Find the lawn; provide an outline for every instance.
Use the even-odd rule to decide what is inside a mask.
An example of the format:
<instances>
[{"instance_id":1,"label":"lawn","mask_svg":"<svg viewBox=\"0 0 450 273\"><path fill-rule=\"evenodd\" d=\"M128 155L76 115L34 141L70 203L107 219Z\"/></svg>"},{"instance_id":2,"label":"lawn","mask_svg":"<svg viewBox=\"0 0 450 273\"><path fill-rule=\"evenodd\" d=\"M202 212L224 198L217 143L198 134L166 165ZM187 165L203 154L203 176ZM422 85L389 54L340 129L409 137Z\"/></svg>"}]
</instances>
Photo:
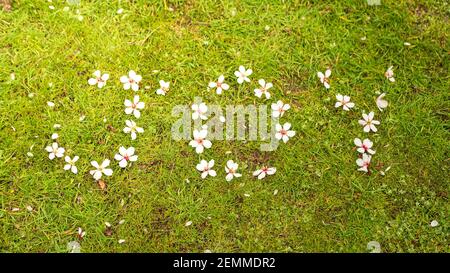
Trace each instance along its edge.
<instances>
[{"instance_id":1,"label":"lawn","mask_svg":"<svg viewBox=\"0 0 450 273\"><path fill-rule=\"evenodd\" d=\"M368 242L377 241L382 252L448 252L449 220L449 44L449 6L447 1L422 0L381 1L380 5L370 5L365 0L329 1L208 1L204 0L168 1L82 1L13 0L12 11L0 13L0 252L68 252L68 242L78 241L83 252L369 252ZM180 117L170 114L176 105L190 106L196 97L209 105L267 105L269 116L271 104L281 100L292 107L280 118L280 123L290 122L296 134L273 151L260 151L261 140L212 140L212 147L199 154L184 140L177 141L172 138L171 127ZM372 140L374 151L368 172L358 171L355 138ZM65 155L80 158L76 163L78 175L64 169L64 157L51 160L45 148L54 142L65 148ZM100 162L110 158L113 174L96 181L90 173L92 161ZM121 169L114 157L122 146L135 148L138 160ZM137 94L145 104L139 119L125 113L124 100L131 99ZM138 91L125 90L119 79L131 70L142 76ZM215 161L216 176L202 179L196 166L202 159ZM374 112L377 132L364 132L358 121L368 112ZM256 97L254 92L260 78L272 83L270 99ZM238 163L241 176L227 182L224 168L228 159ZM103 89L87 83L96 69L110 75ZM122 131L126 120L133 120L145 130L134 139ZM207 85L221 75L231 87L220 95ZM253 70L249 82L238 84L234 73L242 65ZM335 106L337 94L348 95L355 106L348 111ZM259 180L252 173L263 166L276 167L276 173ZM330 89L325 88L316 74L331 68ZM166 96L156 94L161 79L171 83ZM389 105L380 111L375 99L383 92ZM392 65L395 81L387 80L385 73ZM78 227L85 232L84 238L78 235ZM52 141L53 132L60 136Z\"/></svg>"}]
</instances>

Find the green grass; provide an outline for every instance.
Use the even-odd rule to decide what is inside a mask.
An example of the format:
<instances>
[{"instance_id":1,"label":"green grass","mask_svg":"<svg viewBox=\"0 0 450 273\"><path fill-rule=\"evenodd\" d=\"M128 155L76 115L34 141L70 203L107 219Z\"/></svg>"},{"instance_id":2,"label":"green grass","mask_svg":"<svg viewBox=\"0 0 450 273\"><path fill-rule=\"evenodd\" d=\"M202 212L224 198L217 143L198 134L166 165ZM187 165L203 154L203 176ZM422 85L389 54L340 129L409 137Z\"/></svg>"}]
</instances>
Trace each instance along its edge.
<instances>
[{"instance_id":1,"label":"green grass","mask_svg":"<svg viewBox=\"0 0 450 273\"><path fill-rule=\"evenodd\" d=\"M379 241L383 252L448 252L449 186L449 61L448 57L449 7L447 1L381 1L381 6L370 6L364 1L177 1L82 1L79 7L71 6L68 12L63 11L65 1L14 0L12 13L0 13L0 252L65 252L67 243L76 239L76 228L81 227L88 233L81 242L82 252L232 252L367 252L367 242ZM186 141L174 142L169 129L176 118L169 114L174 105L191 103L196 95L209 104L231 105L272 103L280 99L293 105L281 120L292 122L296 136L273 152L259 152L259 142L213 141L213 147L198 156ZM117 79L131 69L144 76L139 93L146 106L138 123L146 130L134 142L122 130L125 119L123 100L132 98L133 91L124 91ZM51 143L54 123L61 124L58 141L70 156L79 155L79 176L63 171L63 159L50 161L44 147ZM357 171L353 137L368 137L374 141L373 173L369 175ZM102 192L89 174L91 160L99 160L112 159L113 176L106 179L107 191ZM113 158L121 145L135 147L139 161L122 171ZM381 124L377 133L365 134L358 122L363 112L373 111ZM217 177L201 180L195 166L200 159L216 159ZM267 102L254 96L253 90L259 77L273 82L272 98ZM232 88L220 96L206 89L207 83L223 73ZM87 81L96 68L108 73L111 77L104 89L88 86ZM229 158L238 162L243 177L226 183L223 167ZM253 69L252 83L238 86L233 73L240 64ZM334 108L336 93L350 95L356 106L350 113ZM252 178L252 172L264 163L277 167L277 173L261 181ZM331 89L325 90L315 74L329 67L333 69ZM166 97L154 95L160 78L171 82L171 91ZM385 111L379 112L374 102L378 92L386 92L389 105ZM387 81L383 73L390 65L394 66L396 83ZM106 221L113 224L112 236L104 235ZM383 177L375 165L392 168ZM77 20L75 9L79 9L85 20ZM432 220L439 221L439 227L429 227ZM52 101L57 105L51 110L46 101ZM125 10L122 15L115 14L119 6ZM78 121L81 114L87 116L83 122ZM34 207L32 212L25 210L28 205Z\"/></svg>"}]
</instances>

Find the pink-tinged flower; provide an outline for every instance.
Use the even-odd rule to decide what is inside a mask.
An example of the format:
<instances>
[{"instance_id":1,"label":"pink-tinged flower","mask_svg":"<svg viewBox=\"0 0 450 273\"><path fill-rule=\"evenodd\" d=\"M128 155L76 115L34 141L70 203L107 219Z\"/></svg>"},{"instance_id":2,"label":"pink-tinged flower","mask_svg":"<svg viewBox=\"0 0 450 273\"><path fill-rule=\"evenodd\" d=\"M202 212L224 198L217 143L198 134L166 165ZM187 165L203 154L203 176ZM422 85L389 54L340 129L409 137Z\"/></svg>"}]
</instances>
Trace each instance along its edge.
<instances>
[{"instance_id":1,"label":"pink-tinged flower","mask_svg":"<svg viewBox=\"0 0 450 273\"><path fill-rule=\"evenodd\" d=\"M385 76L389 81L394 82L395 82L394 74L393 70L393 66L390 66L385 73Z\"/></svg>"},{"instance_id":2,"label":"pink-tinged flower","mask_svg":"<svg viewBox=\"0 0 450 273\"><path fill-rule=\"evenodd\" d=\"M134 91L138 91L139 89L139 84L142 79L141 75L137 75L135 71L131 70L130 70L128 74L128 76L122 76L120 77L120 81L123 85L123 87L125 90L129 90L130 88Z\"/></svg>"},{"instance_id":3,"label":"pink-tinged flower","mask_svg":"<svg viewBox=\"0 0 450 273\"><path fill-rule=\"evenodd\" d=\"M262 179L266 177L266 175L272 175L276 172L276 168L272 167L267 167L265 166L253 172L253 176L257 176L259 178L257 179Z\"/></svg>"},{"instance_id":4,"label":"pink-tinged flower","mask_svg":"<svg viewBox=\"0 0 450 273\"><path fill-rule=\"evenodd\" d=\"M226 181L230 181L235 177L239 177L243 176L241 174L237 173L238 166L237 162L236 164L233 160L228 160L225 167L225 172L227 173L226 177Z\"/></svg>"},{"instance_id":5,"label":"pink-tinged flower","mask_svg":"<svg viewBox=\"0 0 450 273\"><path fill-rule=\"evenodd\" d=\"M51 146L47 146L45 149L48 153L49 151L49 159L52 160L56 157L60 158L63 157L65 150L64 148L58 146L58 143L54 142Z\"/></svg>"},{"instance_id":6,"label":"pink-tinged flower","mask_svg":"<svg viewBox=\"0 0 450 273\"><path fill-rule=\"evenodd\" d=\"M129 147L127 150L125 147L121 146L119 149L119 153L114 156L115 160L119 161L119 165L121 168L125 168L128 164L128 162L133 162L137 161L138 157L137 155L134 155L135 151L135 148L133 147Z\"/></svg>"},{"instance_id":7,"label":"pink-tinged flower","mask_svg":"<svg viewBox=\"0 0 450 273\"><path fill-rule=\"evenodd\" d=\"M285 143L289 140L289 138L294 136L295 135L295 131L289 130L291 128L291 124L289 123L285 123L282 127L280 124L276 124L276 131L275 138L279 140L283 140L284 144Z\"/></svg>"},{"instance_id":8,"label":"pink-tinged flower","mask_svg":"<svg viewBox=\"0 0 450 273\"><path fill-rule=\"evenodd\" d=\"M193 104L191 107L192 111L193 109L192 118L193 120L197 120L199 118L202 120L206 120L207 118L205 114L207 113L208 109L207 105L205 103L201 103L199 104Z\"/></svg>"},{"instance_id":9,"label":"pink-tinged flower","mask_svg":"<svg viewBox=\"0 0 450 273\"><path fill-rule=\"evenodd\" d=\"M387 101L382 98L384 98L386 94L384 93L382 93L378 98L377 96L376 102L378 109L381 111L388 106L388 102Z\"/></svg>"},{"instance_id":10,"label":"pink-tinged flower","mask_svg":"<svg viewBox=\"0 0 450 273\"><path fill-rule=\"evenodd\" d=\"M196 165L196 169L201 172L201 178L203 179L207 177L208 175L214 177L216 176L216 172L211 168L214 166L214 160L210 160L208 163L206 160L201 160L201 162L200 163Z\"/></svg>"},{"instance_id":11,"label":"pink-tinged flower","mask_svg":"<svg viewBox=\"0 0 450 273\"><path fill-rule=\"evenodd\" d=\"M196 151L196 153L203 153L205 147L206 148L210 149L212 145L211 141L210 141L206 139L207 133L207 131L208 130L204 129L199 131L194 129L193 134L194 139L190 141L189 145L192 147L194 147Z\"/></svg>"},{"instance_id":12,"label":"pink-tinged flower","mask_svg":"<svg viewBox=\"0 0 450 273\"><path fill-rule=\"evenodd\" d=\"M137 135L136 133L143 133L144 131L144 129L140 127L139 128L135 122L130 120L126 120L125 123L126 123L126 127L123 130L124 133L130 133L131 135L131 139L134 140L136 139Z\"/></svg>"},{"instance_id":13,"label":"pink-tinged flower","mask_svg":"<svg viewBox=\"0 0 450 273\"><path fill-rule=\"evenodd\" d=\"M364 132L371 132L369 131L377 132L377 128L374 126L380 124L380 122L376 120L373 120L374 116L374 112L370 112L369 114L362 114L363 118L363 120L359 120L359 124L363 126L364 126Z\"/></svg>"},{"instance_id":14,"label":"pink-tinged flower","mask_svg":"<svg viewBox=\"0 0 450 273\"><path fill-rule=\"evenodd\" d=\"M74 156L72 160L69 156L66 156L65 158L65 162L68 163L64 166L64 170L70 170L73 172L71 173L77 174L78 170L76 166L75 167L75 162L78 161L79 157L78 156Z\"/></svg>"},{"instance_id":15,"label":"pink-tinged flower","mask_svg":"<svg viewBox=\"0 0 450 273\"><path fill-rule=\"evenodd\" d=\"M368 172L369 171L368 167L370 166L371 159L371 155L365 154L366 153L362 154L362 158L358 158L356 161L356 163L360 168L359 167L358 171Z\"/></svg>"},{"instance_id":16,"label":"pink-tinged flower","mask_svg":"<svg viewBox=\"0 0 450 273\"><path fill-rule=\"evenodd\" d=\"M95 180L99 180L102 176L102 174L105 174L106 176L110 176L113 174L113 170L106 167L108 167L110 163L110 160L106 159L101 163L103 164L99 165L97 161L91 161L91 165L97 169L95 170L91 170L90 173L94 178Z\"/></svg>"},{"instance_id":17,"label":"pink-tinged flower","mask_svg":"<svg viewBox=\"0 0 450 273\"><path fill-rule=\"evenodd\" d=\"M276 118L281 117L285 114L283 113L290 109L290 105L289 104L285 104L280 100L276 102L278 103L273 103L271 106L272 112L272 116Z\"/></svg>"},{"instance_id":18,"label":"pink-tinged flower","mask_svg":"<svg viewBox=\"0 0 450 273\"><path fill-rule=\"evenodd\" d=\"M328 68L325 72L325 74L321 72L318 72L317 75L319 78L321 82L325 87L327 89L331 88L330 87L330 83L329 78L331 75L331 70L329 69Z\"/></svg>"},{"instance_id":19,"label":"pink-tinged flower","mask_svg":"<svg viewBox=\"0 0 450 273\"><path fill-rule=\"evenodd\" d=\"M216 88L216 92L217 94L221 94L223 90L227 90L229 89L229 85L225 83L224 82L225 77L222 75L218 78L217 82L210 82L208 86L211 88Z\"/></svg>"},{"instance_id":20,"label":"pink-tinged flower","mask_svg":"<svg viewBox=\"0 0 450 273\"><path fill-rule=\"evenodd\" d=\"M161 80L159 81L160 87L156 92L156 94L160 95L164 95L164 97L169 90L170 86L170 82L166 82L163 80Z\"/></svg>"},{"instance_id":21,"label":"pink-tinged flower","mask_svg":"<svg viewBox=\"0 0 450 273\"><path fill-rule=\"evenodd\" d=\"M355 138L354 140L354 144L358 147L357 150L358 152L362 154L364 153L375 154L375 151L371 149L373 145L373 142L368 139L364 139L362 142L360 138Z\"/></svg>"},{"instance_id":22,"label":"pink-tinged flower","mask_svg":"<svg viewBox=\"0 0 450 273\"><path fill-rule=\"evenodd\" d=\"M340 94L337 94L336 97L337 101L335 105L336 108L342 106L343 108L343 110L348 111L356 105L352 102L350 102L350 97L348 96L344 96Z\"/></svg>"},{"instance_id":23,"label":"pink-tinged flower","mask_svg":"<svg viewBox=\"0 0 450 273\"><path fill-rule=\"evenodd\" d=\"M255 95L256 96L259 98L264 94L267 100L268 99L269 99L271 95L270 94L267 90L273 87L273 84L271 83L266 83L264 79L260 79L258 82L260 85L260 87L256 89L254 89Z\"/></svg>"},{"instance_id":24,"label":"pink-tinged flower","mask_svg":"<svg viewBox=\"0 0 450 273\"><path fill-rule=\"evenodd\" d=\"M92 86L93 85L97 85L99 89L100 88L104 87L106 84L106 82L109 78L109 74L104 74L102 75L100 70L96 70L93 74L95 78L91 78L88 80L88 84Z\"/></svg>"},{"instance_id":25,"label":"pink-tinged flower","mask_svg":"<svg viewBox=\"0 0 450 273\"><path fill-rule=\"evenodd\" d=\"M252 69L245 69L245 67L241 65L240 67L239 65L239 70L234 72L234 73L237 78L237 82L240 84L242 84L244 81L249 82L250 82L250 79L248 78L252 73L253 72Z\"/></svg>"},{"instance_id":26,"label":"pink-tinged flower","mask_svg":"<svg viewBox=\"0 0 450 273\"><path fill-rule=\"evenodd\" d=\"M132 114L137 118L141 117L139 116L141 115L139 110L140 110L144 109L145 105L145 103L139 101L140 97L137 95L135 95L133 101L125 99L127 100L124 101L125 109L125 113L129 115L130 114Z\"/></svg>"}]
</instances>

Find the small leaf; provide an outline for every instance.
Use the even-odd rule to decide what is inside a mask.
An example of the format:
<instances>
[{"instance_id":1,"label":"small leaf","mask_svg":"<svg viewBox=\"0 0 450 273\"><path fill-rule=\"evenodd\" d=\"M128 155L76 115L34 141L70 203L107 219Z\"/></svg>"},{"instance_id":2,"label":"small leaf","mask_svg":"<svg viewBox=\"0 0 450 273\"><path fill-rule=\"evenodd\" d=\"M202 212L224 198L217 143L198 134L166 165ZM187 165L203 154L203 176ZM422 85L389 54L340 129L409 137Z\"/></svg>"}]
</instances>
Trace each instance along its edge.
<instances>
[{"instance_id":1,"label":"small leaf","mask_svg":"<svg viewBox=\"0 0 450 273\"><path fill-rule=\"evenodd\" d=\"M98 180L98 184L99 188L103 191L106 191L107 186L105 181L103 180Z\"/></svg>"},{"instance_id":2,"label":"small leaf","mask_svg":"<svg viewBox=\"0 0 450 273\"><path fill-rule=\"evenodd\" d=\"M106 227L105 232L104 230L104 235L110 237L113 233L112 229L110 228L112 227Z\"/></svg>"}]
</instances>

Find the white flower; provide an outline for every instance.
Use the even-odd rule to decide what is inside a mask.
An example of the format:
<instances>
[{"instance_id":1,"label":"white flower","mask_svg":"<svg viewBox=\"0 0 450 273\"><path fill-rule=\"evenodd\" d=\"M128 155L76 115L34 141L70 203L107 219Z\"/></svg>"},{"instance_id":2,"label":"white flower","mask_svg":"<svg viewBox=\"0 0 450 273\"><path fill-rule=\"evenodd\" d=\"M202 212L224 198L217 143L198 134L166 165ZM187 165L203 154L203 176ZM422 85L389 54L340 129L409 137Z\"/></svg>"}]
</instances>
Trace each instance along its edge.
<instances>
[{"instance_id":1,"label":"white flower","mask_svg":"<svg viewBox=\"0 0 450 273\"><path fill-rule=\"evenodd\" d=\"M44 149L48 152L49 152L49 159L52 160L56 157L60 158L63 157L65 150L64 148L60 147L58 147L58 143L54 142L53 144L52 142L52 146L48 146Z\"/></svg>"},{"instance_id":2,"label":"white flower","mask_svg":"<svg viewBox=\"0 0 450 273\"><path fill-rule=\"evenodd\" d=\"M382 98L384 98L386 94L384 93L381 94L381 95L377 97L376 102L378 109L381 111L388 106L388 102L387 101Z\"/></svg>"},{"instance_id":3,"label":"white flower","mask_svg":"<svg viewBox=\"0 0 450 273\"><path fill-rule=\"evenodd\" d=\"M206 160L201 160L201 162L195 166L197 170L202 172L201 174L201 178L203 179L207 177L209 175L213 177L216 176L216 172L211 168L214 166L214 160L210 160L208 163Z\"/></svg>"},{"instance_id":4,"label":"white flower","mask_svg":"<svg viewBox=\"0 0 450 273\"><path fill-rule=\"evenodd\" d=\"M144 109L145 105L145 103L139 101L140 97L137 95L135 95L133 101L129 100L125 100L124 105L126 106L125 111L126 115L127 113L128 115L133 113L136 118L139 118L140 116L141 115L139 110L140 110Z\"/></svg>"},{"instance_id":5,"label":"white flower","mask_svg":"<svg viewBox=\"0 0 450 273\"><path fill-rule=\"evenodd\" d=\"M376 120L373 120L374 116L374 112L370 112L369 114L362 114L363 118L363 120L359 120L359 124L363 126L364 126L364 132L369 132L372 130L373 132L377 132L377 128L374 126L380 124L380 122Z\"/></svg>"},{"instance_id":6,"label":"white flower","mask_svg":"<svg viewBox=\"0 0 450 273\"><path fill-rule=\"evenodd\" d=\"M276 168L272 167L267 167L265 166L253 172L253 176L257 176L259 178L257 179L262 179L268 175L272 175L276 172Z\"/></svg>"},{"instance_id":7,"label":"white flower","mask_svg":"<svg viewBox=\"0 0 450 273\"><path fill-rule=\"evenodd\" d=\"M126 126L123 130L124 133L131 133L131 139L134 140L135 140L137 135L136 132L139 133L143 133L144 131L144 129L140 127L137 127L136 123L135 122L130 120L126 120L125 122L126 124Z\"/></svg>"},{"instance_id":8,"label":"white flower","mask_svg":"<svg viewBox=\"0 0 450 273\"><path fill-rule=\"evenodd\" d=\"M236 163L232 160L228 160L225 167L225 172L227 173L226 177L226 181L230 181L235 177L240 177L243 175L236 172L238 168L238 164Z\"/></svg>"},{"instance_id":9,"label":"white flower","mask_svg":"<svg viewBox=\"0 0 450 273\"><path fill-rule=\"evenodd\" d=\"M120 8L117 10L117 14L122 14L124 10L122 9L124 8Z\"/></svg>"},{"instance_id":10,"label":"white flower","mask_svg":"<svg viewBox=\"0 0 450 273\"><path fill-rule=\"evenodd\" d=\"M79 173L78 172L78 170L76 166L75 167L75 162L78 161L79 157L78 156L74 156L72 160L69 156L65 156L65 162L68 163L64 166L64 170L70 170L75 174Z\"/></svg>"},{"instance_id":11,"label":"white flower","mask_svg":"<svg viewBox=\"0 0 450 273\"><path fill-rule=\"evenodd\" d=\"M217 82L210 82L208 86L211 88L216 88L216 92L217 94L221 94L222 92L222 90L227 90L229 89L229 85L225 83L224 82L224 76L222 75L218 78Z\"/></svg>"},{"instance_id":12,"label":"white flower","mask_svg":"<svg viewBox=\"0 0 450 273\"><path fill-rule=\"evenodd\" d=\"M370 164L371 160L371 155L364 153L363 155L362 153L362 158L358 158L356 161L356 163L360 168L358 169L359 171L368 172L368 168Z\"/></svg>"},{"instance_id":13,"label":"white flower","mask_svg":"<svg viewBox=\"0 0 450 273\"><path fill-rule=\"evenodd\" d=\"M284 114L284 112L290 109L290 105L289 104L285 104L280 100L276 102L278 103L273 103L271 106L272 112L272 116L276 118L278 117L282 117Z\"/></svg>"},{"instance_id":14,"label":"white flower","mask_svg":"<svg viewBox=\"0 0 450 273\"><path fill-rule=\"evenodd\" d=\"M52 139L54 140L58 138L60 136L56 133L53 133L51 136Z\"/></svg>"},{"instance_id":15,"label":"white flower","mask_svg":"<svg viewBox=\"0 0 450 273\"><path fill-rule=\"evenodd\" d=\"M207 105L205 103L201 103L199 104L193 104L191 107L191 108L194 112L192 114L192 118L193 120L197 120L199 118L203 120L206 120L207 118L205 115L208 109Z\"/></svg>"},{"instance_id":16,"label":"white flower","mask_svg":"<svg viewBox=\"0 0 450 273\"><path fill-rule=\"evenodd\" d=\"M256 95L259 99L264 94L267 100L268 99L270 98L270 94L267 90L273 87L273 84L271 83L266 83L264 79L260 79L258 82L260 85L260 87L256 89L254 89L255 97Z\"/></svg>"},{"instance_id":17,"label":"white flower","mask_svg":"<svg viewBox=\"0 0 450 273\"><path fill-rule=\"evenodd\" d=\"M107 176L111 176L113 173L112 169L106 168L109 166L110 162L110 160L109 159L105 159L100 166L97 162L98 161L91 161L91 165L97 169L95 170L91 170L90 173L94 178L95 180L99 180L102 176L102 174L105 174Z\"/></svg>"},{"instance_id":18,"label":"white flower","mask_svg":"<svg viewBox=\"0 0 450 273\"><path fill-rule=\"evenodd\" d=\"M119 165L121 168L125 168L128 164L128 161L132 162L137 161L138 157L137 155L134 155L135 151L135 148L133 147L129 147L127 150L125 147L121 146L119 149L119 154L116 154L114 158L118 161L119 161Z\"/></svg>"},{"instance_id":19,"label":"white flower","mask_svg":"<svg viewBox=\"0 0 450 273\"><path fill-rule=\"evenodd\" d=\"M390 66L385 73L385 76L389 81L394 82L395 82L394 74L393 70L393 66Z\"/></svg>"},{"instance_id":20,"label":"white flower","mask_svg":"<svg viewBox=\"0 0 450 273\"><path fill-rule=\"evenodd\" d=\"M354 144L358 147L357 150L358 152L362 154L364 153L375 154L375 151L371 149L373 145L373 142L368 139L364 139L362 142L360 138L355 138L354 140Z\"/></svg>"},{"instance_id":21,"label":"white flower","mask_svg":"<svg viewBox=\"0 0 450 273\"><path fill-rule=\"evenodd\" d=\"M86 234L86 232L81 229L83 228L79 227L78 230L78 236L81 240Z\"/></svg>"},{"instance_id":22,"label":"white flower","mask_svg":"<svg viewBox=\"0 0 450 273\"><path fill-rule=\"evenodd\" d=\"M47 101L47 105L52 108L56 105L52 102L50 101L49 101Z\"/></svg>"},{"instance_id":23,"label":"white flower","mask_svg":"<svg viewBox=\"0 0 450 273\"><path fill-rule=\"evenodd\" d=\"M92 86L93 85L97 85L99 89L100 88L104 87L106 84L106 82L109 78L109 74L104 74L102 75L100 70L96 70L93 74L95 77L96 78L91 78L88 80L88 84Z\"/></svg>"},{"instance_id":24,"label":"white flower","mask_svg":"<svg viewBox=\"0 0 450 273\"><path fill-rule=\"evenodd\" d=\"M431 228L432 227L437 227L439 225L438 221L434 220L430 223Z\"/></svg>"},{"instance_id":25,"label":"white flower","mask_svg":"<svg viewBox=\"0 0 450 273\"><path fill-rule=\"evenodd\" d=\"M202 153L204 150L204 148L208 148L209 149L212 145L211 141L205 139L207 135L207 131L208 130L204 129L199 131L198 130L194 130L193 133L194 140L191 140L189 144L190 146L195 148L197 154L198 153Z\"/></svg>"},{"instance_id":26,"label":"white flower","mask_svg":"<svg viewBox=\"0 0 450 273\"><path fill-rule=\"evenodd\" d=\"M119 239L118 242L120 244L122 244L126 242L126 240L124 239Z\"/></svg>"},{"instance_id":27,"label":"white flower","mask_svg":"<svg viewBox=\"0 0 450 273\"><path fill-rule=\"evenodd\" d=\"M156 94L161 95L166 95L166 94L169 90L170 86L170 82L165 82L164 80L161 80L159 81L160 87L161 88L156 91Z\"/></svg>"},{"instance_id":28,"label":"white flower","mask_svg":"<svg viewBox=\"0 0 450 273\"><path fill-rule=\"evenodd\" d=\"M128 78L127 76L121 76L120 78L120 82L123 83L123 87L125 90L129 90L130 88L134 91L138 91L139 89L139 84L142 79L141 75L137 75L135 71L131 70L130 70L128 74Z\"/></svg>"},{"instance_id":29,"label":"white flower","mask_svg":"<svg viewBox=\"0 0 450 273\"><path fill-rule=\"evenodd\" d=\"M350 102L350 97L348 96L342 96L341 94L337 94L336 97L337 101L335 104L335 106L336 108L342 106L343 108L343 110L348 111L356 105L352 102Z\"/></svg>"},{"instance_id":30,"label":"white flower","mask_svg":"<svg viewBox=\"0 0 450 273\"><path fill-rule=\"evenodd\" d=\"M324 75L322 72L318 72L317 75L320 79L321 83L325 86L326 89L330 89L329 78L331 75L331 70L329 69L327 69Z\"/></svg>"},{"instance_id":31,"label":"white flower","mask_svg":"<svg viewBox=\"0 0 450 273\"><path fill-rule=\"evenodd\" d=\"M289 139L289 138L294 136L295 135L295 131L289 130L291 128L291 124L289 123L285 123L282 127L280 124L276 124L276 128L275 128L277 132L276 131L275 138L279 140L281 140L282 139L285 144Z\"/></svg>"},{"instance_id":32,"label":"white flower","mask_svg":"<svg viewBox=\"0 0 450 273\"><path fill-rule=\"evenodd\" d=\"M249 82L250 82L250 79L248 78L252 73L253 72L252 69L247 69L247 71L243 65L239 66L239 71L235 71L234 73L237 78L237 82L240 84L242 84L244 81Z\"/></svg>"}]
</instances>

